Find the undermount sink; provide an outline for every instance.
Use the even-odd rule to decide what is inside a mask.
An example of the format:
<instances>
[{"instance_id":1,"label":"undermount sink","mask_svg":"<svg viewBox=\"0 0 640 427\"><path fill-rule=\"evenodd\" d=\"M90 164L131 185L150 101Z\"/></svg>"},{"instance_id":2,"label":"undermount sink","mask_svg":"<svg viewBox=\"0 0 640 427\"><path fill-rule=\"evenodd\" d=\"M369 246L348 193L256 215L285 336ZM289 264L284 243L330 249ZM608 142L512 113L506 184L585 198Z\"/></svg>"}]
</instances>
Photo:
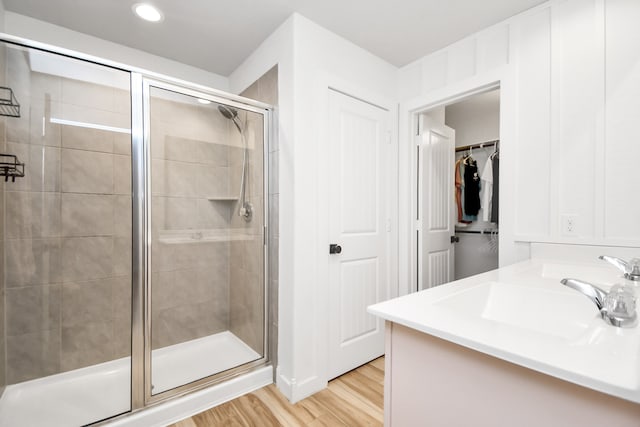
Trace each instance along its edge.
<instances>
[{"instance_id":1,"label":"undermount sink","mask_svg":"<svg viewBox=\"0 0 640 427\"><path fill-rule=\"evenodd\" d=\"M447 297L435 303L435 306L451 310L463 316L472 318L482 322L496 322L500 324L548 335L568 340L575 340L585 333L595 319L599 320L599 312L593 304L583 296L575 293L508 284L497 282L486 282Z\"/></svg>"}]
</instances>

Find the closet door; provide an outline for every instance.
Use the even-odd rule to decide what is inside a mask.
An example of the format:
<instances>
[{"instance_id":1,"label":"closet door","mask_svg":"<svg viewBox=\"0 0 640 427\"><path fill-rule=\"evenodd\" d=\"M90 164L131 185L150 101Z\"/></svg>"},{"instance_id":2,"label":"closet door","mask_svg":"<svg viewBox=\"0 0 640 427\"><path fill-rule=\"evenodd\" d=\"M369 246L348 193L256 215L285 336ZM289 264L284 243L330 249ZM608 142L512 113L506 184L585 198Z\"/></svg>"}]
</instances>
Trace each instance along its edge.
<instances>
[{"instance_id":1,"label":"closet door","mask_svg":"<svg viewBox=\"0 0 640 427\"><path fill-rule=\"evenodd\" d=\"M449 282L454 279L454 247L450 237L454 235L453 208L455 131L427 116L423 116L418 145L419 167L418 178L418 288L421 290Z\"/></svg>"}]
</instances>

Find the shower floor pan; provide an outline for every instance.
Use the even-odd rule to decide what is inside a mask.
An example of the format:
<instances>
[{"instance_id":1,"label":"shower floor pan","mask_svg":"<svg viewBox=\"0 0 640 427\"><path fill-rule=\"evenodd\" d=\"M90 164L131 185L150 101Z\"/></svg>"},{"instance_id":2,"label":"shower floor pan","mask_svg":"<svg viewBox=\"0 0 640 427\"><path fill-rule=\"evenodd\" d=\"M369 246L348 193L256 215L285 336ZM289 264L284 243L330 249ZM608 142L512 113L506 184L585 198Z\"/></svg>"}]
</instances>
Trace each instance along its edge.
<instances>
[{"instance_id":1,"label":"shower floor pan","mask_svg":"<svg viewBox=\"0 0 640 427\"><path fill-rule=\"evenodd\" d=\"M37 426L62 427L83 425L130 411L130 358L128 357L71 371L7 386L0 400L0 427L24 427ZM152 351L152 370L153 392L158 393L243 364L262 357L231 332L226 331L221 333Z\"/></svg>"}]
</instances>

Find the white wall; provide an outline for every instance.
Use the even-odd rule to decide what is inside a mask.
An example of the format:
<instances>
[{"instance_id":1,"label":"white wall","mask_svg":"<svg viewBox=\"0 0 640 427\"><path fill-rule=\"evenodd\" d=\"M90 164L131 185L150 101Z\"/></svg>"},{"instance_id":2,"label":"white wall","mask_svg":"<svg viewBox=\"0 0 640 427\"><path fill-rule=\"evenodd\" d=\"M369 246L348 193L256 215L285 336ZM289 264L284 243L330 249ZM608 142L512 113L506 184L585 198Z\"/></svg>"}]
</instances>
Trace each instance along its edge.
<instances>
[{"instance_id":1,"label":"white wall","mask_svg":"<svg viewBox=\"0 0 640 427\"><path fill-rule=\"evenodd\" d=\"M403 141L409 141L410 121L403 116L451 98L474 87L501 82L501 178L500 265L529 257L529 242L608 245L640 247L639 198L631 196L637 177L634 173L635 159L640 158L640 128L636 125L640 110L640 48L640 2L632 0L554 0L471 36L400 69L401 125L401 164L411 165L411 152ZM410 250L410 222L401 223L401 261ZM573 234L564 233L562 217L567 214L575 216L576 230ZM401 212L410 212L411 192L401 192ZM407 171L401 175L401 189L410 188L411 176Z\"/></svg>"},{"instance_id":2,"label":"white wall","mask_svg":"<svg viewBox=\"0 0 640 427\"><path fill-rule=\"evenodd\" d=\"M328 232L329 195L325 173L328 160L325 139L328 114L328 87L331 86L394 110L396 95L396 68L319 26L300 15L295 14L261 45L230 77L230 86L233 92L241 90L277 62L280 74L279 139L280 196L279 337L278 386L290 400L297 401L325 387L327 382L327 355L328 332L327 328ZM394 287L397 273L393 270Z\"/></svg>"},{"instance_id":3,"label":"white wall","mask_svg":"<svg viewBox=\"0 0 640 427\"><path fill-rule=\"evenodd\" d=\"M168 59L94 37L22 15L6 11L3 22L5 33L92 56L137 68L209 87L220 90L228 90L228 81L226 77Z\"/></svg>"}]
</instances>

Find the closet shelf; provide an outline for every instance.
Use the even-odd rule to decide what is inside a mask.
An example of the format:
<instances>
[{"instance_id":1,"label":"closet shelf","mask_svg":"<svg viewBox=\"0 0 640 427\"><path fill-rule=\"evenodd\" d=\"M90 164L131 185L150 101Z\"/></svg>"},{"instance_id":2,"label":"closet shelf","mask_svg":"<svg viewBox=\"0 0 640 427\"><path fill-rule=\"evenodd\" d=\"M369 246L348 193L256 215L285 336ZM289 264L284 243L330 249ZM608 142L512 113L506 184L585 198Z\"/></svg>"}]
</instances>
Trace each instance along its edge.
<instances>
[{"instance_id":1,"label":"closet shelf","mask_svg":"<svg viewBox=\"0 0 640 427\"><path fill-rule=\"evenodd\" d=\"M456 153L457 152L467 151L471 149L478 149L495 146L500 141L498 140L491 140L493 141L488 141L469 145L457 147L455 149Z\"/></svg>"}]
</instances>

